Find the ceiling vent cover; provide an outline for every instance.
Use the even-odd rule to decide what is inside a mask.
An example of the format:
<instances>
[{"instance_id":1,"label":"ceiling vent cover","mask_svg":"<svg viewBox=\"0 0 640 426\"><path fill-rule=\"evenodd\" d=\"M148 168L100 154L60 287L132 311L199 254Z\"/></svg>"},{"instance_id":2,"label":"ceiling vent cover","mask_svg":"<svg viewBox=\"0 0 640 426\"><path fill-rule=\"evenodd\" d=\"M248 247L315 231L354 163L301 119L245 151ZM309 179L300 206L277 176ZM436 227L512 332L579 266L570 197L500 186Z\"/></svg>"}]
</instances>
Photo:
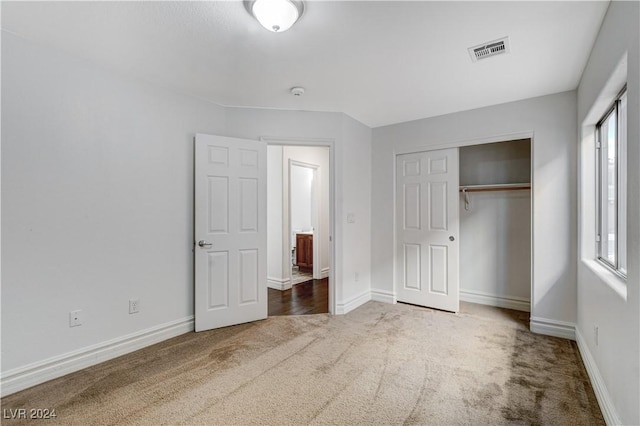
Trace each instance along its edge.
<instances>
[{"instance_id":1,"label":"ceiling vent cover","mask_svg":"<svg viewBox=\"0 0 640 426\"><path fill-rule=\"evenodd\" d=\"M504 38L497 40L481 44L482 45L475 46L468 49L470 55L473 62L477 62L479 60L502 54L509 53L510 50L508 37L504 37Z\"/></svg>"}]
</instances>

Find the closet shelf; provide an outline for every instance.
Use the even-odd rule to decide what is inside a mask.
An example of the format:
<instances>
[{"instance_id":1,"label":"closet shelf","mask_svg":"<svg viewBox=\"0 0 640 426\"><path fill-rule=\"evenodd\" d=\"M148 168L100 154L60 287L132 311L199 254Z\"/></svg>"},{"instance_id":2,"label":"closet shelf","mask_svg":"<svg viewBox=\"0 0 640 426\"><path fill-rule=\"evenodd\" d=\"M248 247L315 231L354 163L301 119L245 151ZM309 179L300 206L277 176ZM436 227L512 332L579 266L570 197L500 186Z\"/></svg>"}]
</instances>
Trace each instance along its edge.
<instances>
[{"instance_id":1,"label":"closet shelf","mask_svg":"<svg viewBox=\"0 0 640 426\"><path fill-rule=\"evenodd\" d=\"M531 189L531 183L514 183L512 184L501 184L479 185L468 185L460 186L459 192L469 192L492 191L522 190Z\"/></svg>"}]
</instances>

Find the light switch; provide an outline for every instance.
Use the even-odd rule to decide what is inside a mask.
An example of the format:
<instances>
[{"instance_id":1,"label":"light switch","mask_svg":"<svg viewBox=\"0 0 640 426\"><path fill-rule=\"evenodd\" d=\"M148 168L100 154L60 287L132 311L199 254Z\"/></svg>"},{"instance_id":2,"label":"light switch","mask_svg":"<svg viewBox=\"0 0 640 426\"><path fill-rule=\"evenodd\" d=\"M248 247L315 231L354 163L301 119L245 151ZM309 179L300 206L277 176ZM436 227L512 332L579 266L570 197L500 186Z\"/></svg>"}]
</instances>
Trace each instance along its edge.
<instances>
[{"instance_id":1,"label":"light switch","mask_svg":"<svg viewBox=\"0 0 640 426\"><path fill-rule=\"evenodd\" d=\"M347 223L355 223L355 214L353 213L348 213L347 216Z\"/></svg>"}]
</instances>

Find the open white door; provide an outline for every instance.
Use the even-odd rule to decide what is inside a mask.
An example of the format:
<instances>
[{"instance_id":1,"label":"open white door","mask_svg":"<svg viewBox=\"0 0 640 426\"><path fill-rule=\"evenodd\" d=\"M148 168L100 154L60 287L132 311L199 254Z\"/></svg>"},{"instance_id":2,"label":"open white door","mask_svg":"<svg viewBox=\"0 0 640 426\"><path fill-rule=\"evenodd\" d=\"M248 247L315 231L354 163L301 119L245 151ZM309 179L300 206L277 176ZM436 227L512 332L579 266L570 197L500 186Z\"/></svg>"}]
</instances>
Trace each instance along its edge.
<instances>
[{"instance_id":1,"label":"open white door","mask_svg":"<svg viewBox=\"0 0 640 426\"><path fill-rule=\"evenodd\" d=\"M396 288L398 301L455 312L459 311L459 230L458 191L459 185L458 148L398 155L396 161Z\"/></svg>"},{"instance_id":2,"label":"open white door","mask_svg":"<svg viewBox=\"0 0 640 426\"><path fill-rule=\"evenodd\" d=\"M267 274L266 270L267 224L266 196L267 192L266 165L266 142L198 134L195 140L195 330L200 331L263 319L267 317Z\"/></svg>"}]
</instances>

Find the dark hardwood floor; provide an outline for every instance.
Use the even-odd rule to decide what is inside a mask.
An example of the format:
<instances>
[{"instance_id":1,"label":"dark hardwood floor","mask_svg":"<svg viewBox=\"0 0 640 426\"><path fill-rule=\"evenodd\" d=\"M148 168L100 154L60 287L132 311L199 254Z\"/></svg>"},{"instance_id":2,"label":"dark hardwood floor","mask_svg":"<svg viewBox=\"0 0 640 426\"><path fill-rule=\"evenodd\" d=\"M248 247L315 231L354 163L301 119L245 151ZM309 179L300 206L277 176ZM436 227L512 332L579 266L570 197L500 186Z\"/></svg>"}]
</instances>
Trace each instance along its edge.
<instances>
[{"instance_id":1,"label":"dark hardwood floor","mask_svg":"<svg viewBox=\"0 0 640 426\"><path fill-rule=\"evenodd\" d=\"M294 285L291 289L282 291L268 288L268 316L289 315L298 315L324 313L328 313L328 277L320 280L312 280Z\"/></svg>"}]
</instances>

